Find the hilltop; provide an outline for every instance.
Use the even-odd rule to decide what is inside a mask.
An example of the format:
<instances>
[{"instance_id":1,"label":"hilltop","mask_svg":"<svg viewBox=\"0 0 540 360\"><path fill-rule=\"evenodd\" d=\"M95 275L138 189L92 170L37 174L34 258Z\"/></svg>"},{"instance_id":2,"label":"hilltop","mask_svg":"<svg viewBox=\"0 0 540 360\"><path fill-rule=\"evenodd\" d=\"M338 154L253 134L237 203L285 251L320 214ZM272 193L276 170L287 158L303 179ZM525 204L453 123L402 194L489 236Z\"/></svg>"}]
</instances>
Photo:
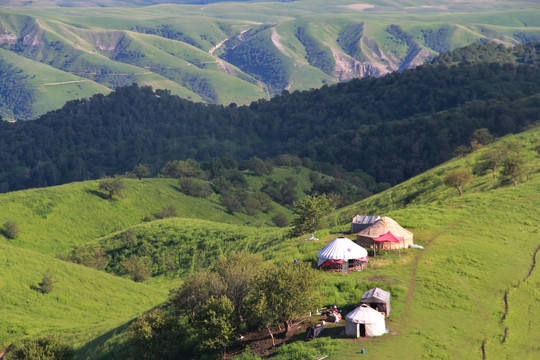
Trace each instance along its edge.
<instances>
[{"instance_id":1,"label":"hilltop","mask_svg":"<svg viewBox=\"0 0 540 360\"><path fill-rule=\"evenodd\" d=\"M7 119L28 120L60 107L67 101L114 90L118 87L136 83L169 90L174 94L194 101L218 104L247 104L262 98L269 98L284 91L305 90L361 77L375 77L412 68L429 61L441 53L474 43L492 41L509 46L540 39L539 9L534 1L526 0L515 1L463 2L440 0L435 3L416 0L403 2L375 1L365 4L345 0L330 2L318 0L254 2L174 1L119 1L107 0L85 1L23 1L9 0L0 10L0 67L6 70L3 81L14 85L0 90L0 115ZM8 90L15 86L21 89L16 93Z\"/></svg>"}]
</instances>

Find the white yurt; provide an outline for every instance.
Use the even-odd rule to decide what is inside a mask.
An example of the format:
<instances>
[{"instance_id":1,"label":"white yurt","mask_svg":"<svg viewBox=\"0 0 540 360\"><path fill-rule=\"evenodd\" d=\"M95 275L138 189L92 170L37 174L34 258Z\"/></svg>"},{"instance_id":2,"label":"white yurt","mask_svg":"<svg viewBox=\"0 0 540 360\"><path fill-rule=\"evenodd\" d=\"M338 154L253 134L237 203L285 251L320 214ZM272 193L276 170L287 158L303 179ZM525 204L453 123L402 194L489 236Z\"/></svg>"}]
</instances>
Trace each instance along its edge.
<instances>
[{"instance_id":1,"label":"white yurt","mask_svg":"<svg viewBox=\"0 0 540 360\"><path fill-rule=\"evenodd\" d=\"M332 241L317 253L318 263L318 267L325 270L341 271L360 270L364 268L368 261L366 250L348 238L342 237L338 237Z\"/></svg>"},{"instance_id":2,"label":"white yurt","mask_svg":"<svg viewBox=\"0 0 540 360\"><path fill-rule=\"evenodd\" d=\"M373 309L369 305L363 304L347 314L346 318L345 335L354 337L367 336L371 337L383 335L386 331L384 315Z\"/></svg>"}]
</instances>

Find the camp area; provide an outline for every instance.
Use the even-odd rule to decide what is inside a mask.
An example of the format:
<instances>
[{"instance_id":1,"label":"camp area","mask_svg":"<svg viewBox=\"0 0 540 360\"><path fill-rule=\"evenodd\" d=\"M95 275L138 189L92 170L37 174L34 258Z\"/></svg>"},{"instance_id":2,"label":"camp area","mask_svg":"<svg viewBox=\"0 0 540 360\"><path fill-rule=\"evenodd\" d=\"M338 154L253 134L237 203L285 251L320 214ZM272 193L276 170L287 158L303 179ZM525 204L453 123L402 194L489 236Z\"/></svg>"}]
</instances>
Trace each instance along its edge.
<instances>
[{"instance_id":1,"label":"camp area","mask_svg":"<svg viewBox=\"0 0 540 360\"><path fill-rule=\"evenodd\" d=\"M365 268L368 262L368 254L365 249L346 237L337 237L320 250L317 255L318 263L318 268L323 270L349 272L350 271L359 271Z\"/></svg>"},{"instance_id":2,"label":"camp area","mask_svg":"<svg viewBox=\"0 0 540 360\"><path fill-rule=\"evenodd\" d=\"M413 233L405 229L394 220L388 217L382 217L363 229L357 233L356 243L361 246L371 248L375 250L379 249L386 250L409 248L413 243Z\"/></svg>"}]
</instances>

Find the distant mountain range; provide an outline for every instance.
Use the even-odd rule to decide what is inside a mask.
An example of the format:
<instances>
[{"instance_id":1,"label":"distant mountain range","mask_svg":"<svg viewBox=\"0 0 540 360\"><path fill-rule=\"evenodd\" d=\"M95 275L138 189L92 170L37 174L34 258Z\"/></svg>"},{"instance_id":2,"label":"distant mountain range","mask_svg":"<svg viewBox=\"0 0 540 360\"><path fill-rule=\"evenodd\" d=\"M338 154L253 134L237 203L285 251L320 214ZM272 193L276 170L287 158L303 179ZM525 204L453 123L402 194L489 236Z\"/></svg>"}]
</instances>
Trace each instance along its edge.
<instances>
[{"instance_id":1,"label":"distant mountain range","mask_svg":"<svg viewBox=\"0 0 540 360\"><path fill-rule=\"evenodd\" d=\"M91 96L96 93L106 94L117 87L134 83L170 90L174 94L195 101L225 104L246 104L261 98L268 98L284 91L304 90L361 77L376 77L414 67L434 58L437 54L476 42L494 41L507 45L540 39L540 10L536 2L495 0L490 2L412 1L397 2L381 0L360 4L349 1L239 2L142 0L138 1L95 0L91 1L30 1L8 0L0 9L0 115L5 119L32 119L46 112L60 107L67 101Z\"/></svg>"}]
</instances>

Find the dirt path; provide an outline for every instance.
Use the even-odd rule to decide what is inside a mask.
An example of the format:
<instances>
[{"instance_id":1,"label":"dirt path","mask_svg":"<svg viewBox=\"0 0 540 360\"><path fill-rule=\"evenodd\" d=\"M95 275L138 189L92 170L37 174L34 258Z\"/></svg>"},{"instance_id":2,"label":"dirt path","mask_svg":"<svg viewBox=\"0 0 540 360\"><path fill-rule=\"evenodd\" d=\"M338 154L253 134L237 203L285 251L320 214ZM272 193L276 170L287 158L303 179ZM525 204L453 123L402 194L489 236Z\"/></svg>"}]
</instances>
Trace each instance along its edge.
<instances>
[{"instance_id":1,"label":"dirt path","mask_svg":"<svg viewBox=\"0 0 540 360\"><path fill-rule=\"evenodd\" d=\"M212 48L210 49L208 53L211 55L213 55L214 52L222 46L225 42L229 40L228 38L227 38L223 40L216 45Z\"/></svg>"},{"instance_id":2,"label":"dirt path","mask_svg":"<svg viewBox=\"0 0 540 360\"><path fill-rule=\"evenodd\" d=\"M505 310L503 315L501 319L501 323L504 323L508 314L509 309L508 298L509 295L512 290L519 288L519 286L529 278L536 265L536 257L540 249L540 245L538 245L532 256L532 260L531 265L527 274L523 279L513 286L505 291L503 298L504 306ZM503 339L501 340L501 344L504 344L506 341L508 336L509 328L505 326Z\"/></svg>"}]
</instances>

